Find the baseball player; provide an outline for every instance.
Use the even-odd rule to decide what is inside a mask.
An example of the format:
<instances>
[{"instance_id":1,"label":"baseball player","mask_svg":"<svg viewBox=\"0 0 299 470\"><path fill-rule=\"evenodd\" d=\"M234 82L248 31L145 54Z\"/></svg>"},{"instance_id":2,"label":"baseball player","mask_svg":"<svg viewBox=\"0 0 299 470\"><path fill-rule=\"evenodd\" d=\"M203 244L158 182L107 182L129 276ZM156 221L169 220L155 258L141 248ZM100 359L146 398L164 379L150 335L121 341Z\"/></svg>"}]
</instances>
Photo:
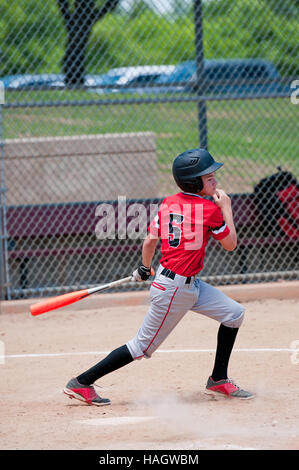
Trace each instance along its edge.
<instances>
[{"instance_id":1,"label":"baseball player","mask_svg":"<svg viewBox=\"0 0 299 470\"><path fill-rule=\"evenodd\" d=\"M217 396L229 397L235 399L251 399L254 395L250 392L243 390L228 377L228 364L238 330L242 323L245 308L216 288L201 280L199 274L203 267L206 246L210 236L219 242L225 250L231 251L236 248L237 239L229 196L216 186L215 172L224 164L217 163L207 150L197 148L186 151L175 158L173 164L173 176L182 192L165 198L160 207L157 215L151 222L142 249L142 260L139 266L132 274L132 281L141 282L148 280L151 274L151 264L158 241L161 240L161 256L160 263L150 289L150 306L138 332L130 341L116 349L94 366L69 381L64 389L64 393L87 403L100 406L110 404L110 399L98 396L93 385L96 380L138 359L150 357L166 338L189 310L206 316L219 322L215 360L212 372L206 383L205 393Z\"/></svg>"}]
</instances>

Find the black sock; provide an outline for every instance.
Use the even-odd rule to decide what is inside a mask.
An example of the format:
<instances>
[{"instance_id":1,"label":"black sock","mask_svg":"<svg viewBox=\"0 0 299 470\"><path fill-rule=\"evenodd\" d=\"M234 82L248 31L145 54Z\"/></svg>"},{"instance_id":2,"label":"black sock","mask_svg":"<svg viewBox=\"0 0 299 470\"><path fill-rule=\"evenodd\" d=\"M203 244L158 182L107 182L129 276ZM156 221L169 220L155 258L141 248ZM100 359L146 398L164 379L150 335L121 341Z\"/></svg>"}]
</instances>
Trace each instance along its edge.
<instances>
[{"instance_id":1,"label":"black sock","mask_svg":"<svg viewBox=\"0 0 299 470\"><path fill-rule=\"evenodd\" d=\"M105 358L94 366L78 376L77 379L81 385L89 385L93 384L96 380L105 375L126 365L134 360L131 355L126 345L124 345L114 350Z\"/></svg>"},{"instance_id":2,"label":"black sock","mask_svg":"<svg viewBox=\"0 0 299 470\"><path fill-rule=\"evenodd\" d=\"M214 367L212 374L211 374L214 381L218 381L224 379L228 379L227 374L228 364L238 330L238 328L233 328L227 327L221 324L218 331L217 340L217 346Z\"/></svg>"}]
</instances>

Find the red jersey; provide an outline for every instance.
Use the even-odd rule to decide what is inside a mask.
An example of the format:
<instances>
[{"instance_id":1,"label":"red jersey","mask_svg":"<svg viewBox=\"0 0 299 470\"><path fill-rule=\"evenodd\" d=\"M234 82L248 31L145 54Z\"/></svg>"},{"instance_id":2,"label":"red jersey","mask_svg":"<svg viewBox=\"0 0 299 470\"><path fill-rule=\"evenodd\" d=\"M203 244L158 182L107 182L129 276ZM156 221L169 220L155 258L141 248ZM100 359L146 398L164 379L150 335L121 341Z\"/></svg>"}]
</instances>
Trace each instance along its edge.
<instances>
[{"instance_id":1,"label":"red jersey","mask_svg":"<svg viewBox=\"0 0 299 470\"><path fill-rule=\"evenodd\" d=\"M160 237L162 242L161 251L162 257L160 261L162 266L178 274L185 276L193 276L202 270L205 253L205 248L211 235L217 240L225 238L230 232L223 218L220 208L213 202L195 194L182 192L175 195L165 198L160 206L158 214L152 221L148 228L149 232L156 237Z\"/></svg>"}]
</instances>

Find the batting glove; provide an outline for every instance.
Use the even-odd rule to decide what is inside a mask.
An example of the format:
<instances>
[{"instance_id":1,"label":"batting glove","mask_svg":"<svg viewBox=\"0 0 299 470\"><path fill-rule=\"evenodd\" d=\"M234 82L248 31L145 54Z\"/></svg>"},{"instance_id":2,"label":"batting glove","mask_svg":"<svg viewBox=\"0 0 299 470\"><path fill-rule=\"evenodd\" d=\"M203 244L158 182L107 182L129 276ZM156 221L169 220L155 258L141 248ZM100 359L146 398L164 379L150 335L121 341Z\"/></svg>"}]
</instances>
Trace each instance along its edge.
<instances>
[{"instance_id":1,"label":"batting glove","mask_svg":"<svg viewBox=\"0 0 299 470\"><path fill-rule=\"evenodd\" d=\"M131 280L135 282L142 282L148 280L151 274L151 267L147 267L142 264L140 264L138 268L132 273L132 277Z\"/></svg>"}]
</instances>

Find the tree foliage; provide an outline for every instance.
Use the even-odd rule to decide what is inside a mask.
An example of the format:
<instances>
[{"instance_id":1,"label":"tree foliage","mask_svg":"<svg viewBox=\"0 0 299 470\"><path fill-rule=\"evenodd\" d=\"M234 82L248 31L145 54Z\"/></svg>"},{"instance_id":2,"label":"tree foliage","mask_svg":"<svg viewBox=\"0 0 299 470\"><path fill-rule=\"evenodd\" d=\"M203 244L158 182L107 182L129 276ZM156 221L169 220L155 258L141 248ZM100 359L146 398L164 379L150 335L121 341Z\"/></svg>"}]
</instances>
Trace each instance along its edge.
<instances>
[{"instance_id":1,"label":"tree foliage","mask_svg":"<svg viewBox=\"0 0 299 470\"><path fill-rule=\"evenodd\" d=\"M71 58L70 63L74 62L70 51L74 49L74 44L78 47L76 54L82 53L80 60L84 62L84 72L93 73L101 73L112 67L143 64L172 64L195 58L193 13L188 8L184 15L163 16L148 8L143 8L140 0L134 11L125 12L115 8L117 0L68 0L47 0L40 2L32 0L0 2L1 75L20 73L62 72L67 66L67 57ZM276 64L283 75L295 76L299 73L298 46L298 18L299 8L297 0L210 0L204 3L204 18L203 23L205 56L209 58L232 57L260 57L270 60ZM72 21L82 22L82 12L88 3L93 13L85 22L85 31L74 40L74 30L69 29ZM105 3L108 7L105 14L98 16Z\"/></svg>"}]
</instances>

